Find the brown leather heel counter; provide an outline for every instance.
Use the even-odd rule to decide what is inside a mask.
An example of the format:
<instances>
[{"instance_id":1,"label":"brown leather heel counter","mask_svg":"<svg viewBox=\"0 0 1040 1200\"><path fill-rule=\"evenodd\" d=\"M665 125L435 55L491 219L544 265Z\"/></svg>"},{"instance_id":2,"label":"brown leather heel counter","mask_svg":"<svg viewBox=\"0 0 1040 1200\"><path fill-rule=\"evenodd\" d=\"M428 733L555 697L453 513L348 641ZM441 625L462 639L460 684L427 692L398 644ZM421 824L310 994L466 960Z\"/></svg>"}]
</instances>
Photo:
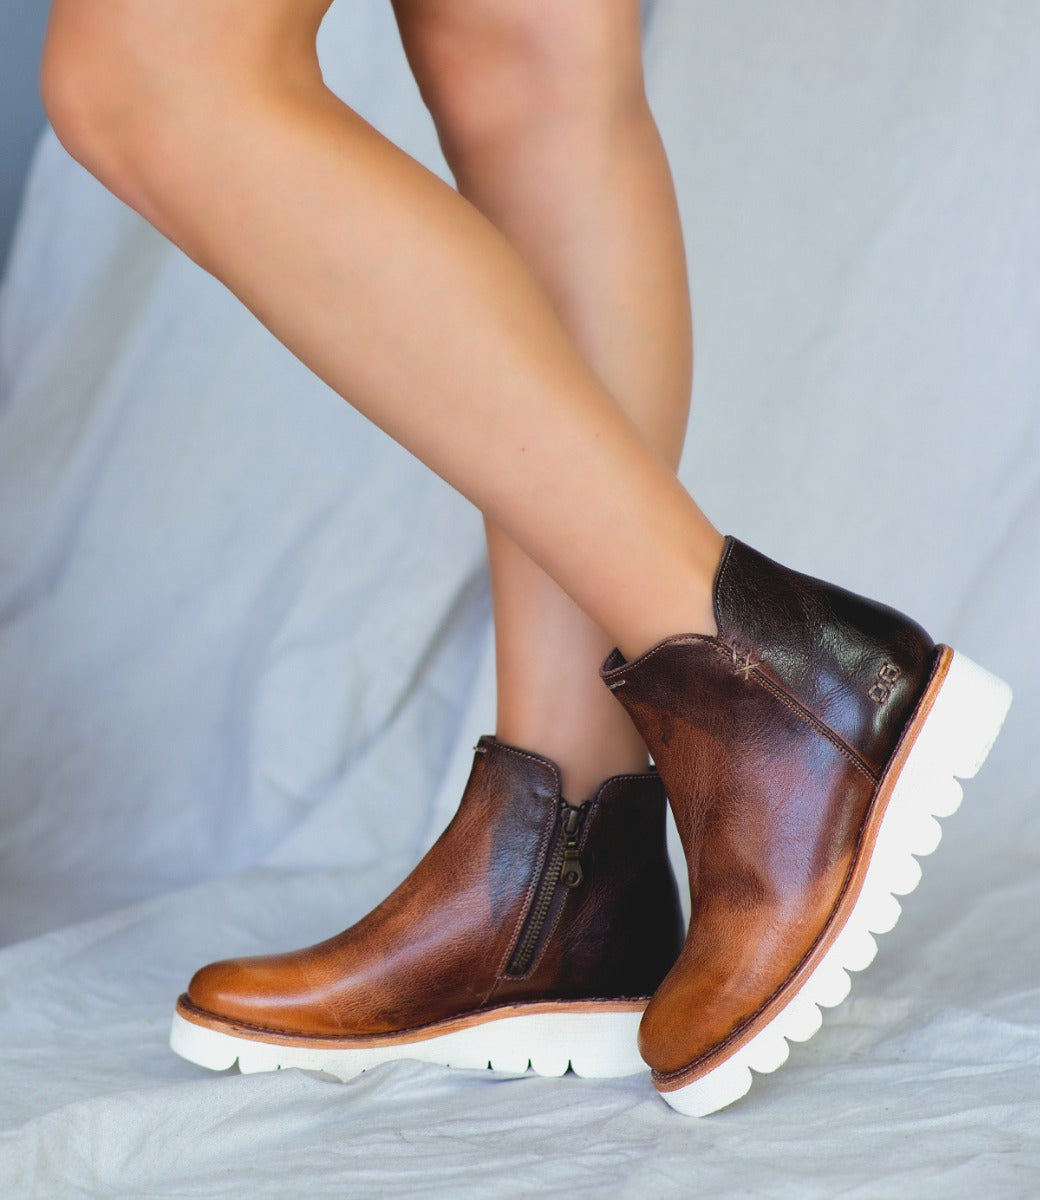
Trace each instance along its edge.
<instances>
[{"instance_id":1,"label":"brown leather heel counter","mask_svg":"<svg viewBox=\"0 0 1040 1200\"><path fill-rule=\"evenodd\" d=\"M735 539L729 537L716 580L715 601L720 641L735 649L736 661L750 653L750 662L843 740L877 776L883 771L930 677L937 651L936 643L918 623L891 607L785 567Z\"/></svg>"}]
</instances>

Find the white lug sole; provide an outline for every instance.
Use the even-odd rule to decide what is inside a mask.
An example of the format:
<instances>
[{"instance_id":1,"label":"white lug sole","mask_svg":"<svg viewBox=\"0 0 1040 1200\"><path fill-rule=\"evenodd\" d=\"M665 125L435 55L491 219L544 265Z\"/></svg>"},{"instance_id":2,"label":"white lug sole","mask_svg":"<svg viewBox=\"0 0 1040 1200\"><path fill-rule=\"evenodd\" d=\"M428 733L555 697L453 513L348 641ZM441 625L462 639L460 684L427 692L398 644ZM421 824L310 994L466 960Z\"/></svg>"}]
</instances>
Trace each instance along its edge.
<instances>
[{"instance_id":1,"label":"white lug sole","mask_svg":"<svg viewBox=\"0 0 1040 1200\"><path fill-rule=\"evenodd\" d=\"M705 1075L668 1091L658 1082L664 1101L682 1114L704 1116L735 1102L751 1088L753 1072L772 1073L788 1059L790 1041L805 1042L822 1026L822 1008L838 1005L850 991L850 972L863 970L873 960L877 948L875 936L894 928L902 909L896 897L914 891L922 875L916 856L931 855L940 841L941 829L936 818L952 815L962 802L962 789L956 778L973 778L985 760L1001 728L1013 697L1008 685L960 653L952 651L949 666L894 783L857 899L837 936L810 975L779 1012L761 1030Z\"/></svg>"},{"instance_id":2,"label":"white lug sole","mask_svg":"<svg viewBox=\"0 0 1040 1200\"><path fill-rule=\"evenodd\" d=\"M531 1069L540 1076L562 1076L569 1067L579 1076L594 1078L631 1075L647 1070L637 1048L637 1031L645 1001L598 1005L577 1003L529 1005L533 1012L525 1013L522 1006L511 1006L468 1024L448 1022L444 1032L394 1041L387 1037L344 1039L293 1039L265 1040L229 1025L226 1031L175 1013L170 1036L171 1048L183 1058L211 1070L225 1070L237 1064L244 1074L294 1067L320 1071L345 1081L382 1063L410 1059L455 1068L490 1069L516 1075Z\"/></svg>"}]
</instances>

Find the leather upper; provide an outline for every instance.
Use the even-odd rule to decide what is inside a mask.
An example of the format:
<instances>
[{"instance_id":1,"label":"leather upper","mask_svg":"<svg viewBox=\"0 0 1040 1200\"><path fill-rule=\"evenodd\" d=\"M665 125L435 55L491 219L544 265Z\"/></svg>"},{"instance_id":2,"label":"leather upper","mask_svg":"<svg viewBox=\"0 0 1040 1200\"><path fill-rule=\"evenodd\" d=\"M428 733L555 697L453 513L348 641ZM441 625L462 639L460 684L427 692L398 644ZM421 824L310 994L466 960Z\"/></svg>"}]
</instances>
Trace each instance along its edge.
<instances>
[{"instance_id":1,"label":"leather upper","mask_svg":"<svg viewBox=\"0 0 1040 1200\"><path fill-rule=\"evenodd\" d=\"M651 994L674 961L683 937L677 894L665 849L665 799L657 773L609 778L587 806L579 840L584 879L579 888L553 888L535 954L522 974L508 971L525 928L559 830L562 802L557 769L547 760L486 737L480 740L460 807L448 827L407 879L367 916L334 938L293 953L229 960L204 967L191 981L187 999L197 1008L226 1019L266 1029L306 1035L364 1035L411 1029L497 1004L526 1000L640 997Z\"/></svg>"},{"instance_id":2,"label":"leather upper","mask_svg":"<svg viewBox=\"0 0 1040 1200\"><path fill-rule=\"evenodd\" d=\"M687 857L693 915L682 953L645 1012L640 1033L641 1052L660 1077L683 1071L734 1036L751 1021L796 970L826 926L850 874L877 783L927 682L936 648L921 628L893 610L789 570L729 538L716 577L717 638L689 635L670 638L627 664L616 651L604 664L603 677L632 716L662 774Z\"/></svg>"},{"instance_id":3,"label":"leather upper","mask_svg":"<svg viewBox=\"0 0 1040 1200\"><path fill-rule=\"evenodd\" d=\"M714 605L720 640L732 649L736 643L738 664L746 651L751 653L758 669L803 705L852 749L876 775L884 768L930 674L937 647L918 624L892 608L784 567L734 538L728 538L716 577Z\"/></svg>"}]
</instances>

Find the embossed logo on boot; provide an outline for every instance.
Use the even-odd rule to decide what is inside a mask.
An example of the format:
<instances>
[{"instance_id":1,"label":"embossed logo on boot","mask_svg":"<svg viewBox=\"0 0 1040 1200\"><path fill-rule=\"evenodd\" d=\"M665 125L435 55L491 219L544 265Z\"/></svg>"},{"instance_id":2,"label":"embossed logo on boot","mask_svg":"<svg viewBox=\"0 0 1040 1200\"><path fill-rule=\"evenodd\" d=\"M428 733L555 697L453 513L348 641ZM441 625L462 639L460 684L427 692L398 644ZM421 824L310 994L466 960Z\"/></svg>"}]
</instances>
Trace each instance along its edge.
<instances>
[{"instance_id":1,"label":"embossed logo on boot","mask_svg":"<svg viewBox=\"0 0 1040 1200\"><path fill-rule=\"evenodd\" d=\"M901 674L899 667L887 661L879 668L875 681L867 693L871 699L880 705L886 702L890 697L893 686Z\"/></svg>"}]
</instances>

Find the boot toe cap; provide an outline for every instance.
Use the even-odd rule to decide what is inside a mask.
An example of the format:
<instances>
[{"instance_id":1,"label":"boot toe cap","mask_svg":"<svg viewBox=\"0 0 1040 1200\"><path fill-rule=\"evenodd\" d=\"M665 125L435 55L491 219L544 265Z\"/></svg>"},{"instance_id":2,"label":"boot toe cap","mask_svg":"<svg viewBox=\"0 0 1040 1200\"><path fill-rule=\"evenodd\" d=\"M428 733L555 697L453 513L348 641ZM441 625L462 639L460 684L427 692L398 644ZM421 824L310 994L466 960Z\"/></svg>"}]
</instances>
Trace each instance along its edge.
<instances>
[{"instance_id":1,"label":"boot toe cap","mask_svg":"<svg viewBox=\"0 0 1040 1200\"><path fill-rule=\"evenodd\" d=\"M228 1021L285 1033L324 1033L333 1031L316 1027L314 1007L308 1003L307 989L296 972L290 972L278 958L245 958L219 961L205 966L196 972L188 985L187 998L193 1008Z\"/></svg>"},{"instance_id":2,"label":"boot toe cap","mask_svg":"<svg viewBox=\"0 0 1040 1200\"><path fill-rule=\"evenodd\" d=\"M255 969L250 969L250 960L225 960L209 964L196 971L189 984L186 995L191 1005L205 1012L230 1019L255 1023L256 1017L266 1012L265 995L266 991Z\"/></svg>"}]
</instances>

